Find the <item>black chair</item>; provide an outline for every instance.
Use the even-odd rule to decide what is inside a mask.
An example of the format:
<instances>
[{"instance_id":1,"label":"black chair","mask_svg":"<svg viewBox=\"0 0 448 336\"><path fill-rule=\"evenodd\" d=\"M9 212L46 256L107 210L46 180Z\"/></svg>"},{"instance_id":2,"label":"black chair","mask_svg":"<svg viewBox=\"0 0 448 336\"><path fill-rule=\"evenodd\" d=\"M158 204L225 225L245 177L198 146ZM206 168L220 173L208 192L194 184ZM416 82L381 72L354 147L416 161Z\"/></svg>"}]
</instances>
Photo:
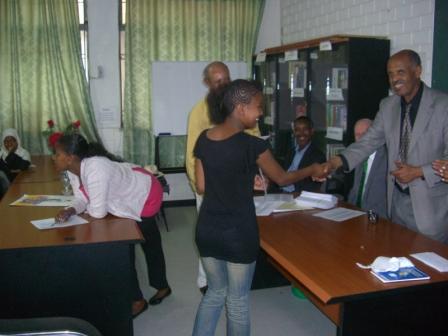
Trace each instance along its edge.
<instances>
[{"instance_id":1,"label":"black chair","mask_svg":"<svg viewBox=\"0 0 448 336\"><path fill-rule=\"evenodd\" d=\"M0 319L0 336L61 336L102 336L102 334L92 325L88 322L77 318L67 317L49 317L47 318L10 319Z\"/></svg>"},{"instance_id":2,"label":"black chair","mask_svg":"<svg viewBox=\"0 0 448 336\"><path fill-rule=\"evenodd\" d=\"M160 134L155 138L155 163L157 166L158 170L164 174L186 173L185 163L186 141L187 135L182 135ZM166 221L165 207L173 205L168 201L163 201L160 213L164 220L167 231L169 231L167 220ZM165 178L161 179L159 176L159 181L161 182L165 192L169 195L170 187Z\"/></svg>"}]
</instances>

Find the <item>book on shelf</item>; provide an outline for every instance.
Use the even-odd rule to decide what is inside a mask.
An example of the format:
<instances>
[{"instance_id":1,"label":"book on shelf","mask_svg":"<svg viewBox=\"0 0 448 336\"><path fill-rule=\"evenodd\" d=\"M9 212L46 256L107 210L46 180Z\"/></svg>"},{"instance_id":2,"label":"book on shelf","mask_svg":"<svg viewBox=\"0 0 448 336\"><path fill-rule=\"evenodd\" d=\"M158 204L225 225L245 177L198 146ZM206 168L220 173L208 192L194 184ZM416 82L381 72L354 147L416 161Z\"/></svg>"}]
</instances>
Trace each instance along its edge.
<instances>
[{"instance_id":1,"label":"book on shelf","mask_svg":"<svg viewBox=\"0 0 448 336\"><path fill-rule=\"evenodd\" d=\"M346 131L347 125L347 109L345 104L329 103L327 103L327 114L326 119L327 127L336 127L343 128L344 131Z\"/></svg>"},{"instance_id":2,"label":"book on shelf","mask_svg":"<svg viewBox=\"0 0 448 336\"><path fill-rule=\"evenodd\" d=\"M392 271L376 272L372 270L371 273L384 283L397 282L407 281L424 280L430 279L430 276L425 273L414 266L412 267L404 267L400 268L396 271Z\"/></svg>"},{"instance_id":3,"label":"book on shelf","mask_svg":"<svg viewBox=\"0 0 448 336\"><path fill-rule=\"evenodd\" d=\"M326 147L327 159L339 154L346 148L343 144L339 143L335 143L331 144L327 144Z\"/></svg>"},{"instance_id":4,"label":"book on shelf","mask_svg":"<svg viewBox=\"0 0 448 336\"><path fill-rule=\"evenodd\" d=\"M346 67L337 67L332 69L332 88L348 89L348 68Z\"/></svg>"}]
</instances>

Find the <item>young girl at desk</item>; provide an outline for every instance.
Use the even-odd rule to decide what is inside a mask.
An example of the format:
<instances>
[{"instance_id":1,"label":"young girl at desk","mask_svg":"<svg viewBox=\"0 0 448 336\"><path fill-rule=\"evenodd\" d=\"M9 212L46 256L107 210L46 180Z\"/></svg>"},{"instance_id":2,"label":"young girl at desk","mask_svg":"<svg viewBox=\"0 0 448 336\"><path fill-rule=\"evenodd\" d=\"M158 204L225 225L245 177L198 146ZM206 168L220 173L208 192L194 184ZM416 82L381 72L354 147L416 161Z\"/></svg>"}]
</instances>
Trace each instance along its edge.
<instances>
[{"instance_id":1,"label":"young girl at desk","mask_svg":"<svg viewBox=\"0 0 448 336\"><path fill-rule=\"evenodd\" d=\"M16 130L12 128L3 131L2 138L0 153L0 170L3 171L10 181L14 179L18 172L28 169L31 160L29 152L22 147L20 142L20 138Z\"/></svg>"},{"instance_id":2,"label":"young girl at desk","mask_svg":"<svg viewBox=\"0 0 448 336\"><path fill-rule=\"evenodd\" d=\"M266 141L244 133L244 129L255 127L259 118L262 114L262 93L255 83L244 80L235 80L215 93L210 93L208 99L210 118L216 126L203 132L198 139L195 147L196 181L198 192L205 194L199 214L196 232L196 241L208 281L208 289L199 306L192 335L213 335L222 309L225 304L227 312L227 335L250 335L250 326L248 296L255 267L255 262L259 249L259 239L253 197L254 178L258 170L257 164L269 178L280 185L286 185L311 176L319 176L323 174L321 166L316 164L297 171L285 172L272 156Z\"/></svg>"},{"instance_id":3,"label":"young girl at desk","mask_svg":"<svg viewBox=\"0 0 448 336\"><path fill-rule=\"evenodd\" d=\"M109 213L118 217L127 218L136 220L145 240L141 245L145 255L149 275L150 285L158 291L148 302L153 305L161 303L164 298L172 293L167 281L165 261L161 243L161 237L154 217L160 209L162 198L162 187L156 178L146 170L128 163L122 162L109 153L98 143L89 143L79 134L64 135L56 142L54 159L57 170L62 171L67 170L75 198L72 206L59 212L55 220L62 222L67 220L71 216L85 211L94 218L103 218ZM132 252L132 277L134 289L134 298L132 313L134 318L146 310L148 306L139 287L134 262L134 255Z\"/></svg>"}]
</instances>

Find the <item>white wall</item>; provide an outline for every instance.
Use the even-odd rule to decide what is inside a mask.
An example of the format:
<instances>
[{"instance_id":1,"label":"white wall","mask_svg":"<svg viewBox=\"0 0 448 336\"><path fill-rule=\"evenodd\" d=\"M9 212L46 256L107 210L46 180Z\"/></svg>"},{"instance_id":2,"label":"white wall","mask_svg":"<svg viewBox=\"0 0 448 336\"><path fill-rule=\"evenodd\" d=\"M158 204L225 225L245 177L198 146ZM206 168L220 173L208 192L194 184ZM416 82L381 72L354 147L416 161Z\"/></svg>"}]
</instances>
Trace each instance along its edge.
<instances>
[{"instance_id":1,"label":"white wall","mask_svg":"<svg viewBox=\"0 0 448 336\"><path fill-rule=\"evenodd\" d=\"M286 44L336 34L348 34L385 36L391 40L391 54L403 49L412 49L418 52L422 59L423 72L422 79L430 86L432 75L433 40L434 22L434 12L435 0L281 0L282 43Z\"/></svg>"},{"instance_id":2,"label":"white wall","mask_svg":"<svg viewBox=\"0 0 448 336\"><path fill-rule=\"evenodd\" d=\"M281 44L281 0L266 0L262 20L259 31L255 52L258 53L264 49L277 46Z\"/></svg>"},{"instance_id":3,"label":"white wall","mask_svg":"<svg viewBox=\"0 0 448 336\"><path fill-rule=\"evenodd\" d=\"M107 149L115 154L122 155L123 145L123 141L121 129L120 94L119 47L118 14L118 1L102 0L91 0L87 2L88 34L88 46L90 83L90 90L99 133Z\"/></svg>"}]
</instances>

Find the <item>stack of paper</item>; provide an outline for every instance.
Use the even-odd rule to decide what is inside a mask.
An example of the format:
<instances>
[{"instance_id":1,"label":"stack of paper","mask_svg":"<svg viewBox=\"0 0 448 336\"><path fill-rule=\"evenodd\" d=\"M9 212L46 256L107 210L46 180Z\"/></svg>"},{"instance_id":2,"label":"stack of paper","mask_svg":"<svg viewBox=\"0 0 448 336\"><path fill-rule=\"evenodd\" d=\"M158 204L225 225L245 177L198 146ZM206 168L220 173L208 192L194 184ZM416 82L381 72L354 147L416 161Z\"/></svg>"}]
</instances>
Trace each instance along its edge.
<instances>
[{"instance_id":1,"label":"stack of paper","mask_svg":"<svg viewBox=\"0 0 448 336\"><path fill-rule=\"evenodd\" d=\"M308 206L301 205L297 200L292 200L294 201L286 202L285 202L276 207L273 211L274 213L277 212L284 212L293 211L306 210L313 209L312 207Z\"/></svg>"},{"instance_id":2,"label":"stack of paper","mask_svg":"<svg viewBox=\"0 0 448 336\"><path fill-rule=\"evenodd\" d=\"M264 196L258 196L254 197L254 203L256 211L256 216L269 216L275 209L279 207L283 204L287 202L292 202L294 197L290 194L267 194Z\"/></svg>"},{"instance_id":3,"label":"stack of paper","mask_svg":"<svg viewBox=\"0 0 448 336\"><path fill-rule=\"evenodd\" d=\"M297 204L304 207L309 207L323 209L328 209L332 208L337 205L338 200L336 196L328 194L316 193L304 191L295 199Z\"/></svg>"}]
</instances>

